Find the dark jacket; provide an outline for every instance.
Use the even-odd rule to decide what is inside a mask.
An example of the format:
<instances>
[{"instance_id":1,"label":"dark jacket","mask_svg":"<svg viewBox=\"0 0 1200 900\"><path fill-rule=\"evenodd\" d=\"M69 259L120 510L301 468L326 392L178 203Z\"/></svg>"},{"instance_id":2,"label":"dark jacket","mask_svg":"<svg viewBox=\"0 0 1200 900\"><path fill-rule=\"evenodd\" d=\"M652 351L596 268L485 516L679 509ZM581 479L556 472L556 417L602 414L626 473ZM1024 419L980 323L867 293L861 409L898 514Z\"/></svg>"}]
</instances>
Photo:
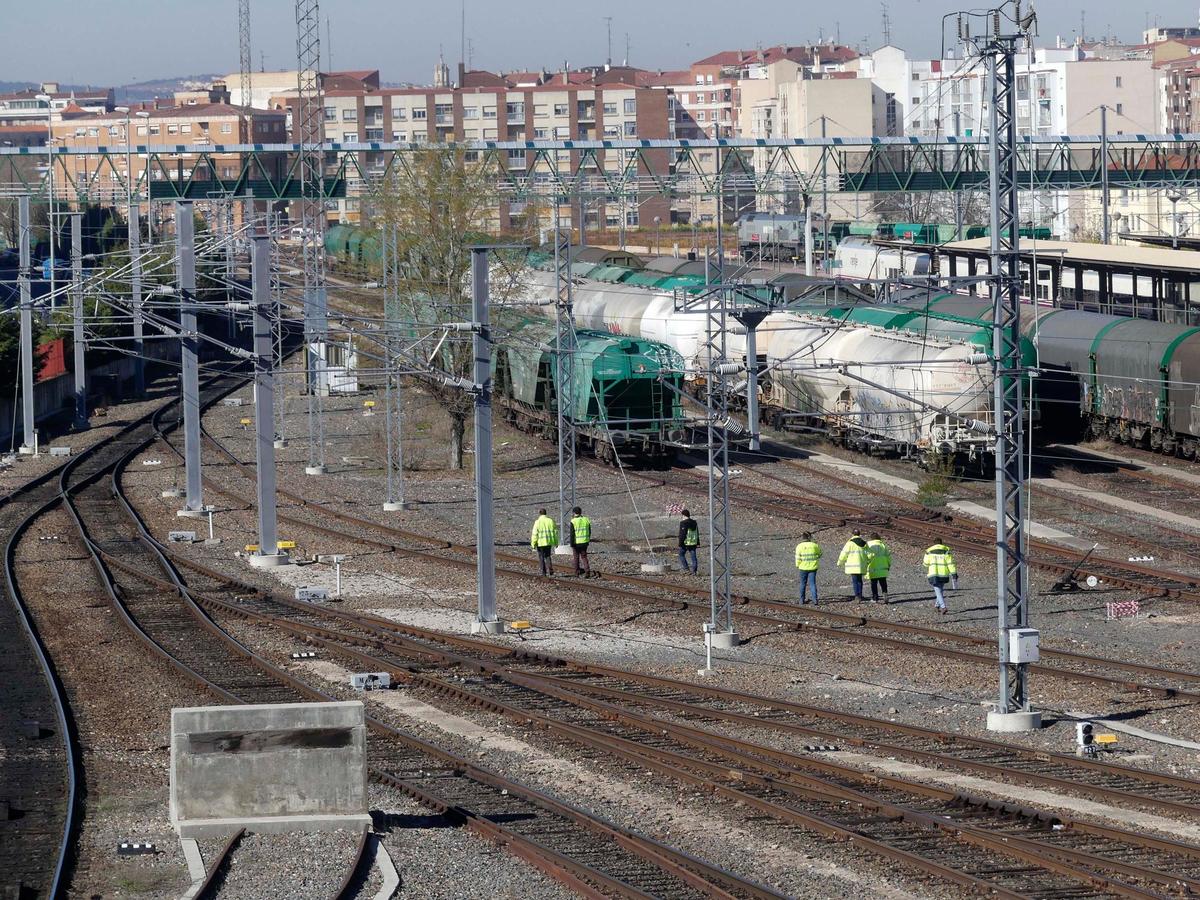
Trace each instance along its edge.
<instances>
[{"instance_id":1,"label":"dark jacket","mask_svg":"<svg viewBox=\"0 0 1200 900\"><path fill-rule=\"evenodd\" d=\"M686 540L689 530L695 530L698 536L699 531L698 524L694 518L685 518L680 523L678 537L678 545L681 549L687 547Z\"/></svg>"}]
</instances>

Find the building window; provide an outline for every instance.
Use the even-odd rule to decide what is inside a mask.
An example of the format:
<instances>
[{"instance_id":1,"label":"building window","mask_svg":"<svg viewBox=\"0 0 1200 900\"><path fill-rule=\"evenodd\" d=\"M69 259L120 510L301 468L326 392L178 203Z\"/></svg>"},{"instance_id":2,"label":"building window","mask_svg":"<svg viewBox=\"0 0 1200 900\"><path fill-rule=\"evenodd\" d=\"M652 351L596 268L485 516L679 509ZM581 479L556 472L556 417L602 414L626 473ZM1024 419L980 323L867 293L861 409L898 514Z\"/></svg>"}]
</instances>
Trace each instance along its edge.
<instances>
[{"instance_id":1,"label":"building window","mask_svg":"<svg viewBox=\"0 0 1200 900\"><path fill-rule=\"evenodd\" d=\"M699 110L696 115L696 120L702 122L706 120L706 114L704 110Z\"/></svg>"},{"instance_id":2,"label":"building window","mask_svg":"<svg viewBox=\"0 0 1200 900\"><path fill-rule=\"evenodd\" d=\"M413 133L413 141L417 143L424 143L428 141L427 132L421 131L417 131Z\"/></svg>"},{"instance_id":3,"label":"building window","mask_svg":"<svg viewBox=\"0 0 1200 900\"><path fill-rule=\"evenodd\" d=\"M344 132L342 136L343 143L352 143L357 142L358 138L357 133L353 132Z\"/></svg>"},{"instance_id":4,"label":"building window","mask_svg":"<svg viewBox=\"0 0 1200 900\"><path fill-rule=\"evenodd\" d=\"M356 107L351 109L344 109L342 112L342 121L347 122L353 122L357 121L357 111Z\"/></svg>"},{"instance_id":5,"label":"building window","mask_svg":"<svg viewBox=\"0 0 1200 900\"><path fill-rule=\"evenodd\" d=\"M485 128L483 131L483 140L496 140L498 135L497 129L493 128Z\"/></svg>"},{"instance_id":6,"label":"building window","mask_svg":"<svg viewBox=\"0 0 1200 900\"><path fill-rule=\"evenodd\" d=\"M1123 115L1123 104L1117 103L1115 106L1115 111L1118 116Z\"/></svg>"},{"instance_id":7,"label":"building window","mask_svg":"<svg viewBox=\"0 0 1200 900\"><path fill-rule=\"evenodd\" d=\"M603 129L603 137L607 139L620 137L620 127L617 125L605 125Z\"/></svg>"},{"instance_id":8,"label":"building window","mask_svg":"<svg viewBox=\"0 0 1200 900\"><path fill-rule=\"evenodd\" d=\"M463 107L463 119L479 119L479 107Z\"/></svg>"},{"instance_id":9,"label":"building window","mask_svg":"<svg viewBox=\"0 0 1200 900\"><path fill-rule=\"evenodd\" d=\"M140 125L137 128L137 133L140 137L146 135L147 131L146 126Z\"/></svg>"},{"instance_id":10,"label":"building window","mask_svg":"<svg viewBox=\"0 0 1200 900\"><path fill-rule=\"evenodd\" d=\"M624 114L627 115L632 115L636 114L636 98L629 98L624 100L623 104Z\"/></svg>"},{"instance_id":11,"label":"building window","mask_svg":"<svg viewBox=\"0 0 1200 900\"><path fill-rule=\"evenodd\" d=\"M427 120L427 108L421 107L412 108L412 120Z\"/></svg>"},{"instance_id":12,"label":"building window","mask_svg":"<svg viewBox=\"0 0 1200 900\"><path fill-rule=\"evenodd\" d=\"M408 110L404 107L392 107L392 117L396 120L407 120L408 116Z\"/></svg>"},{"instance_id":13,"label":"building window","mask_svg":"<svg viewBox=\"0 0 1200 900\"><path fill-rule=\"evenodd\" d=\"M403 131L392 131L392 140L396 142L406 142L408 139L407 132Z\"/></svg>"},{"instance_id":14,"label":"building window","mask_svg":"<svg viewBox=\"0 0 1200 900\"><path fill-rule=\"evenodd\" d=\"M324 121L336 121L336 108L333 106L324 106Z\"/></svg>"},{"instance_id":15,"label":"building window","mask_svg":"<svg viewBox=\"0 0 1200 900\"><path fill-rule=\"evenodd\" d=\"M626 211L626 223L627 227L639 227L639 214L637 210Z\"/></svg>"},{"instance_id":16,"label":"building window","mask_svg":"<svg viewBox=\"0 0 1200 900\"><path fill-rule=\"evenodd\" d=\"M561 104L554 104L553 113L556 116L569 116L569 109L568 104L563 103Z\"/></svg>"},{"instance_id":17,"label":"building window","mask_svg":"<svg viewBox=\"0 0 1200 900\"><path fill-rule=\"evenodd\" d=\"M496 106L485 106L483 108L483 118L488 119L496 119Z\"/></svg>"},{"instance_id":18,"label":"building window","mask_svg":"<svg viewBox=\"0 0 1200 900\"><path fill-rule=\"evenodd\" d=\"M557 140L566 140L570 138L570 131L568 126L556 126L553 131L553 137Z\"/></svg>"},{"instance_id":19,"label":"building window","mask_svg":"<svg viewBox=\"0 0 1200 900\"><path fill-rule=\"evenodd\" d=\"M220 130L222 134L232 134L232 123L225 122L221 124Z\"/></svg>"},{"instance_id":20,"label":"building window","mask_svg":"<svg viewBox=\"0 0 1200 900\"><path fill-rule=\"evenodd\" d=\"M534 140L543 140L548 138L549 134L549 129L545 128L534 128Z\"/></svg>"},{"instance_id":21,"label":"building window","mask_svg":"<svg viewBox=\"0 0 1200 900\"><path fill-rule=\"evenodd\" d=\"M534 104L534 117L543 117L547 115L548 108L546 104Z\"/></svg>"},{"instance_id":22,"label":"building window","mask_svg":"<svg viewBox=\"0 0 1200 900\"><path fill-rule=\"evenodd\" d=\"M167 127L167 134L174 134L178 133L178 126L174 124L169 124ZM92 129L92 133L94 134L96 130Z\"/></svg>"},{"instance_id":23,"label":"building window","mask_svg":"<svg viewBox=\"0 0 1200 900\"><path fill-rule=\"evenodd\" d=\"M624 124L624 137L636 137L637 133L637 125L635 121L626 121Z\"/></svg>"},{"instance_id":24,"label":"building window","mask_svg":"<svg viewBox=\"0 0 1200 900\"><path fill-rule=\"evenodd\" d=\"M506 104L506 109L507 121L510 123L523 123L525 118L525 104L522 102L511 102Z\"/></svg>"},{"instance_id":25,"label":"building window","mask_svg":"<svg viewBox=\"0 0 1200 900\"><path fill-rule=\"evenodd\" d=\"M191 133L191 124L181 124L180 127L180 133Z\"/></svg>"},{"instance_id":26,"label":"building window","mask_svg":"<svg viewBox=\"0 0 1200 900\"><path fill-rule=\"evenodd\" d=\"M617 105L615 101L613 102L603 102L603 112L605 116L615 116L617 113Z\"/></svg>"},{"instance_id":27,"label":"building window","mask_svg":"<svg viewBox=\"0 0 1200 900\"><path fill-rule=\"evenodd\" d=\"M382 128L367 128L365 131L365 139L368 141L384 141L384 132Z\"/></svg>"},{"instance_id":28,"label":"building window","mask_svg":"<svg viewBox=\"0 0 1200 900\"><path fill-rule=\"evenodd\" d=\"M156 125L152 125L148 127L151 135L156 135L160 134L160 126Z\"/></svg>"},{"instance_id":29,"label":"building window","mask_svg":"<svg viewBox=\"0 0 1200 900\"><path fill-rule=\"evenodd\" d=\"M1117 75L1119 76L1115 76L1115 88L1122 88L1122 76Z\"/></svg>"},{"instance_id":30,"label":"building window","mask_svg":"<svg viewBox=\"0 0 1200 900\"><path fill-rule=\"evenodd\" d=\"M453 124L453 104L437 104L435 107L435 120L437 124Z\"/></svg>"}]
</instances>

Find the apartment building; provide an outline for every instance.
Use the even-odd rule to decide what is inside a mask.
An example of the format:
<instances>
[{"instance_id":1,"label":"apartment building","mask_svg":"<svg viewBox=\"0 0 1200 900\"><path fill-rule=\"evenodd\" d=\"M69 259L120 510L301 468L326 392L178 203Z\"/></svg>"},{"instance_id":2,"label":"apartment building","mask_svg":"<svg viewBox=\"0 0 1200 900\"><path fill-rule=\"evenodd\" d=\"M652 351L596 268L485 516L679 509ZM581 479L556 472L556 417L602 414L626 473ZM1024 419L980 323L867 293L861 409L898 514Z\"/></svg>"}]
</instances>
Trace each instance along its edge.
<instances>
[{"instance_id":1,"label":"apartment building","mask_svg":"<svg viewBox=\"0 0 1200 900\"><path fill-rule=\"evenodd\" d=\"M63 92L57 82L41 83L40 88L0 94L0 126L46 126L48 116L52 122L61 120L64 111L71 109L81 110L91 113L110 111L115 107L113 88L81 89ZM38 95L49 96L49 101L38 99Z\"/></svg>"},{"instance_id":2,"label":"apartment building","mask_svg":"<svg viewBox=\"0 0 1200 900\"><path fill-rule=\"evenodd\" d=\"M128 113L112 111L99 114L73 113L52 128L56 145L78 148L120 147L129 144L146 147L151 151L150 180L183 183L213 178L237 179L245 161L240 153L215 151L218 146L251 143L280 143L288 141L285 114L280 111L258 110L228 104L228 94L220 89L214 93L184 92L176 97L177 102L159 100L149 104L133 106ZM81 179L91 184L91 196L107 202L122 202L125 197L125 181L131 170L134 182L143 178L147 167L147 155L136 153L103 157L71 156L59 161L78 184ZM261 166L272 167L268 174L274 179L282 178L286 163L277 157L261 157ZM55 192L62 198L70 198L71 186L58 181ZM215 148L209 153L178 151L180 145Z\"/></svg>"},{"instance_id":3,"label":"apartment building","mask_svg":"<svg viewBox=\"0 0 1200 900\"><path fill-rule=\"evenodd\" d=\"M617 66L588 71L495 73L476 71L460 72L459 86L428 87L327 89L324 94L325 139L339 143L370 142L432 143L439 142L635 139L669 138L667 92L639 84L640 70ZM594 228L638 227L642 222L667 221L669 210L666 200L646 190L638 198L596 197L573 209L564 204L559 214L562 222ZM621 171L636 155L634 151L614 150L601 151L594 159L575 151L558 151L552 163L561 171ZM337 202L337 219L351 223L361 219L360 200L366 181L358 171L348 172L347 199ZM508 149L501 163L515 176L529 174L537 162L533 151ZM665 173L671 161L668 151L645 151L636 168L639 177ZM368 179L387 165L384 153L366 151L360 155L359 166ZM499 227L508 227L526 208L518 202L503 203L497 212ZM295 95L273 97L272 104L283 111L294 106Z\"/></svg>"}]
</instances>

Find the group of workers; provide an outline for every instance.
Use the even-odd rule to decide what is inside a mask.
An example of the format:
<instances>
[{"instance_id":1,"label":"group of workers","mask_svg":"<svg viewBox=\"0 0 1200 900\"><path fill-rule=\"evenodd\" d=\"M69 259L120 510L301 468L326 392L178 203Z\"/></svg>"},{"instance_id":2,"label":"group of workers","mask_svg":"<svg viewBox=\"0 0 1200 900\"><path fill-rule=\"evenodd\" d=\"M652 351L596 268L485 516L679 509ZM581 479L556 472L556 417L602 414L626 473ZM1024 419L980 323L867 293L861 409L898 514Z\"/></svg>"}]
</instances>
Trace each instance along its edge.
<instances>
[{"instance_id":1,"label":"group of workers","mask_svg":"<svg viewBox=\"0 0 1200 900\"><path fill-rule=\"evenodd\" d=\"M888 604L888 582L892 561L891 550L876 531L865 540L856 529L842 548L836 564L850 577L854 600L865 601L865 585L870 587L871 602ZM940 539L925 551L922 563L934 592L935 608L940 614L946 614L945 587L957 588L957 569L951 549ZM807 604L810 586L812 604L819 604L817 580L823 550L810 532L804 532L795 549L795 564L799 572L799 598L801 605ZM588 556L592 524L577 505L569 522L568 542L573 554L575 576L593 577ZM538 553L542 575L553 577L553 552L559 541L558 526L543 507L533 526L530 545ZM678 556L681 568L685 573L697 575L699 570L697 552L700 541L699 526L688 509L682 509L678 532Z\"/></svg>"},{"instance_id":2,"label":"group of workers","mask_svg":"<svg viewBox=\"0 0 1200 900\"><path fill-rule=\"evenodd\" d=\"M850 578L855 601L865 601L864 582L870 586L871 602L888 603L888 578L892 562L891 550L878 533L871 533L866 541L856 529L842 548L837 563ZM927 573L927 578L934 591L935 607L940 614L947 614L944 590L947 584L957 589L957 568L950 548L940 539L925 551L922 564ZM795 564L799 572L799 600L802 605L808 603L808 589L811 584L812 604L818 605L817 575L823 551L810 532L805 532L795 551Z\"/></svg>"}]
</instances>

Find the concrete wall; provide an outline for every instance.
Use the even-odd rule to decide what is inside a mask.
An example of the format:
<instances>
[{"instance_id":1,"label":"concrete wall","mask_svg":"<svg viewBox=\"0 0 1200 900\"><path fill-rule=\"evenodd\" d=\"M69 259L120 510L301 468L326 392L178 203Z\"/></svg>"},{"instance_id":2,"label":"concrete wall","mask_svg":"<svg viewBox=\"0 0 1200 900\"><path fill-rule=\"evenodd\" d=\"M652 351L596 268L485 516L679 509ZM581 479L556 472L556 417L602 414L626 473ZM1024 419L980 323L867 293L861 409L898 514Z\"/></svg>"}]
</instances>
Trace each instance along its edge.
<instances>
[{"instance_id":1,"label":"concrete wall","mask_svg":"<svg viewBox=\"0 0 1200 900\"><path fill-rule=\"evenodd\" d=\"M362 702L348 702L178 708L172 710L171 741L170 821L183 838L216 835L241 826L257 831L318 830L359 827L368 823L365 714Z\"/></svg>"}]
</instances>

